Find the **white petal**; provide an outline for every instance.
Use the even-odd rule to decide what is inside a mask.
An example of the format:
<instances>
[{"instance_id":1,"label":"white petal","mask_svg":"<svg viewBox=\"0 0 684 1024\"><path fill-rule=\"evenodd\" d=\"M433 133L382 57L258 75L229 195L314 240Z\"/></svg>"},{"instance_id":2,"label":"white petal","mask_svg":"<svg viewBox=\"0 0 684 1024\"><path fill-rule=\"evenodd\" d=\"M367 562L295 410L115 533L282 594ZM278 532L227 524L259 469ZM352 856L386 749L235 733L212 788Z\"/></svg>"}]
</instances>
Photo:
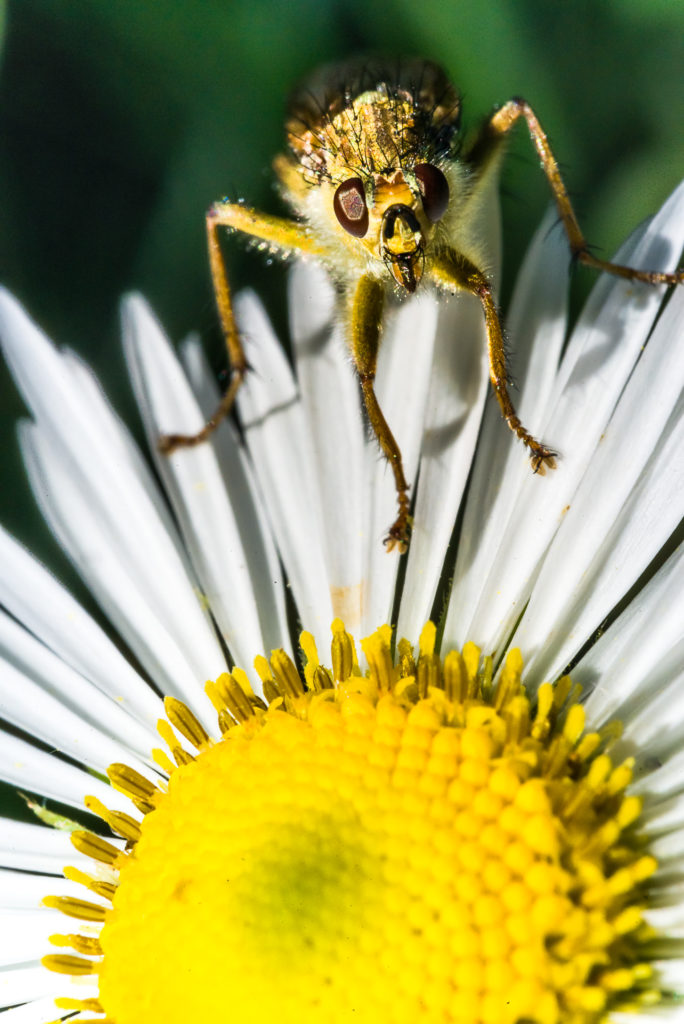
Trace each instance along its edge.
<instances>
[{"instance_id":1,"label":"white petal","mask_svg":"<svg viewBox=\"0 0 684 1024\"><path fill-rule=\"evenodd\" d=\"M312 448L295 383L280 346L260 305L252 293L244 292L236 297L235 312L251 370L239 392L237 402L255 472L288 576L301 620L314 635L319 645L327 643L332 615L332 608L325 572L325 559L319 497L316 485Z\"/></svg>"},{"instance_id":2,"label":"white petal","mask_svg":"<svg viewBox=\"0 0 684 1024\"><path fill-rule=\"evenodd\" d=\"M12 966L0 971L0 1007L10 1007L27 1000L40 999L45 996L75 994L69 991L72 987L70 976L62 975L57 975L46 970L37 960L21 966ZM62 984L62 979L66 980L67 984Z\"/></svg>"},{"instance_id":3,"label":"white petal","mask_svg":"<svg viewBox=\"0 0 684 1024\"><path fill-rule=\"evenodd\" d=\"M557 470L541 480L530 473L513 505L513 510L483 589L484 596L469 630L470 638L496 650L507 636L524 608L540 562L595 453L614 407L638 357L661 302L662 289L616 279L604 273L598 281L566 353L555 391L549 399L549 420L543 431L544 440L559 449L563 458ZM659 212L638 243L631 240L618 255L617 261L653 269L659 262L671 269L684 239L684 186Z\"/></svg>"},{"instance_id":4,"label":"white petal","mask_svg":"<svg viewBox=\"0 0 684 1024\"><path fill-rule=\"evenodd\" d=\"M62 830L31 823L11 820L2 818L0 828L0 866L61 876L64 866L68 864L84 869L93 868L93 860L77 852L70 839L70 834Z\"/></svg>"},{"instance_id":5,"label":"white petal","mask_svg":"<svg viewBox=\"0 0 684 1024\"><path fill-rule=\"evenodd\" d=\"M492 400L487 405L462 528L459 536L458 553L444 633L445 643L459 647L469 638L474 615L485 591L491 566L496 565L501 539L514 509L517 495L530 474L529 462L503 422L497 401ZM506 326L511 339L512 371L521 388L520 397L513 396L521 419L534 434L540 431L542 413L555 380L558 362L566 331L568 247L564 232L551 229L556 212L543 221L526 256L516 287L510 314ZM545 480L538 480L539 486L545 486Z\"/></svg>"},{"instance_id":6,"label":"white petal","mask_svg":"<svg viewBox=\"0 0 684 1024\"><path fill-rule=\"evenodd\" d=\"M159 700L95 622L46 569L0 526L0 563L4 567L0 577L0 602L68 665L85 677L133 716L153 727L159 716Z\"/></svg>"},{"instance_id":7,"label":"white petal","mask_svg":"<svg viewBox=\"0 0 684 1024\"><path fill-rule=\"evenodd\" d=\"M656 961L652 964L657 972L658 979L665 991L673 991L680 994L684 991L684 965L680 958Z\"/></svg>"},{"instance_id":8,"label":"white petal","mask_svg":"<svg viewBox=\"0 0 684 1024\"><path fill-rule=\"evenodd\" d=\"M88 891L83 886L64 878L46 877L25 872L8 870L0 870L0 907L6 909L39 911L43 906L43 900L46 895L64 896L85 899L102 907L110 905L107 901Z\"/></svg>"},{"instance_id":9,"label":"white petal","mask_svg":"<svg viewBox=\"0 0 684 1024\"><path fill-rule=\"evenodd\" d=\"M65 1011L58 1011L53 997L32 998L30 1002L4 1010L3 1024L45 1024L46 1021L59 1019L59 1014ZM52 988L48 990L56 995L60 995L59 986L60 976L52 973ZM45 974L51 973L42 969Z\"/></svg>"},{"instance_id":10,"label":"white petal","mask_svg":"<svg viewBox=\"0 0 684 1024\"><path fill-rule=\"evenodd\" d=\"M672 871L678 871L681 864L681 860L684 855L684 828L679 828L649 842L649 850L658 861L659 868L667 874Z\"/></svg>"},{"instance_id":11,"label":"white petal","mask_svg":"<svg viewBox=\"0 0 684 1024\"><path fill-rule=\"evenodd\" d=\"M30 745L26 741L0 730L0 778L20 790L41 795L67 805L82 808L85 795L93 795L109 808L130 813L132 804L123 795L90 774Z\"/></svg>"},{"instance_id":12,"label":"white petal","mask_svg":"<svg viewBox=\"0 0 684 1024\"><path fill-rule=\"evenodd\" d=\"M11 964L19 966L23 963L39 959L46 954L58 951L50 943L50 935L59 934L69 929L65 916L56 910L40 907L39 909L27 911L2 909L2 929L0 929L0 963L6 968ZM51 894L51 879L43 879L43 895ZM79 899L84 897L86 891L81 888Z\"/></svg>"},{"instance_id":13,"label":"white petal","mask_svg":"<svg viewBox=\"0 0 684 1024\"><path fill-rule=\"evenodd\" d=\"M648 800L643 809L643 817L653 832L684 828L684 751L680 750L672 755L662 764L656 767L633 783L632 791L640 795L648 795Z\"/></svg>"},{"instance_id":14,"label":"white petal","mask_svg":"<svg viewBox=\"0 0 684 1024\"><path fill-rule=\"evenodd\" d=\"M36 498L44 516L114 625L162 691L180 697L207 723L214 721L214 715L198 684L225 671L225 660L185 576L179 573L173 581L166 572L157 578L154 558L147 561L130 550L127 535L113 536L92 497L73 474L54 438L30 424L24 424L21 432L22 452ZM169 603L169 594L177 600L176 608ZM159 590L166 585L163 601Z\"/></svg>"},{"instance_id":15,"label":"white petal","mask_svg":"<svg viewBox=\"0 0 684 1024\"><path fill-rule=\"evenodd\" d=\"M680 343L684 318L684 293L680 288L666 308L604 432L603 440L577 491L546 556L519 631L514 635L514 643L526 651L527 679L533 681L556 675L638 578L684 516L684 348Z\"/></svg>"},{"instance_id":16,"label":"white petal","mask_svg":"<svg viewBox=\"0 0 684 1024\"><path fill-rule=\"evenodd\" d=\"M358 384L345 343L342 323L335 326L335 296L327 275L315 264L299 262L292 269L290 276L290 299L291 333L303 408L312 442L316 477L321 494L327 571L330 586L334 616L342 618L350 632L358 633L361 623L363 556L363 515L362 490L364 467L364 431Z\"/></svg>"},{"instance_id":17,"label":"white petal","mask_svg":"<svg viewBox=\"0 0 684 1024\"><path fill-rule=\"evenodd\" d=\"M396 635L415 638L431 613L445 557L469 475L488 388L488 365L482 308L478 300L463 293L452 298L439 293L439 309L429 391L425 413L423 439L411 540ZM484 240L488 261L481 266L497 287L501 271L501 222L497 180L494 174L478 196L471 237ZM435 615L443 614L440 607Z\"/></svg>"},{"instance_id":18,"label":"white petal","mask_svg":"<svg viewBox=\"0 0 684 1024\"><path fill-rule=\"evenodd\" d=\"M264 640L264 651L282 647L289 650L290 644L285 597L285 584L282 567L252 467L232 423L226 422L214 435L214 446L219 458L219 466L244 542L244 549ZM199 341L189 340L182 347L181 353L186 371L204 416L208 418L218 406L219 392Z\"/></svg>"},{"instance_id":19,"label":"white petal","mask_svg":"<svg viewBox=\"0 0 684 1024\"><path fill-rule=\"evenodd\" d=\"M625 723L626 737L652 750L652 745L662 742L684 723L684 714L677 714L681 698L676 689L677 674L684 662L681 599L684 588L684 546L680 545L649 583L584 656L573 670L572 676L589 694L585 707L588 720L593 729L616 717Z\"/></svg>"},{"instance_id":20,"label":"white petal","mask_svg":"<svg viewBox=\"0 0 684 1024\"><path fill-rule=\"evenodd\" d=\"M469 473L488 387L487 353L482 312L479 301L471 296L459 295L449 299L442 298L438 316L434 355L425 417L422 453L420 460L413 528L397 629L398 636L417 637L430 614L445 556Z\"/></svg>"},{"instance_id":21,"label":"white petal","mask_svg":"<svg viewBox=\"0 0 684 1024\"><path fill-rule=\"evenodd\" d=\"M148 603L164 617L169 633L188 647L187 654L199 679L213 678L223 668L223 657L188 580L187 562L178 538L168 532L168 517L158 514L159 502L149 500L149 481L141 482L139 458L131 459L132 441L112 445L112 415L92 416L96 387L87 388L82 402L84 367L75 372L73 359L63 359L8 293L0 292L0 333L9 365L38 423L40 440L32 451L35 472L41 452L59 453L59 466L42 465L42 486L37 496L47 513L53 496L56 502L70 500L71 512L77 505L84 518L85 545L81 545L77 525L70 515L62 523L62 541L70 539L70 553L84 572L97 579L99 550L93 548L94 533L107 537L108 554L114 552L127 573L135 580ZM55 485L59 493L51 494L48 481ZM87 521L97 519L97 527Z\"/></svg>"},{"instance_id":22,"label":"white petal","mask_svg":"<svg viewBox=\"0 0 684 1024\"><path fill-rule=\"evenodd\" d=\"M662 902L658 905L646 910L645 916L649 923L660 932L668 935L672 933L673 937L681 939L684 935L684 916L682 912L684 894L681 882L672 882L665 892L657 894ZM673 899L668 898L671 892Z\"/></svg>"},{"instance_id":23,"label":"white petal","mask_svg":"<svg viewBox=\"0 0 684 1024\"><path fill-rule=\"evenodd\" d=\"M116 740L120 751L117 760L126 757L126 750L133 751L144 760L148 759L150 749L159 741L155 731L138 723L115 699L103 693L94 685L66 664L7 615L0 611L0 663L7 663L36 683L46 693L55 697L81 720ZM27 704L29 696L19 690L14 694L0 669L0 691L4 692L7 703L11 705L16 698ZM158 716L163 714L163 706L159 700ZM146 685L140 680L140 688Z\"/></svg>"},{"instance_id":24,"label":"white petal","mask_svg":"<svg viewBox=\"0 0 684 1024\"><path fill-rule=\"evenodd\" d=\"M111 531L113 544L120 537L129 546L131 554L155 569L161 591L174 584L181 552L179 541L167 533L168 515L162 520L157 510L159 505L150 501L147 487L140 483L139 458L132 467L129 460L131 442L122 442L117 445L112 442L112 416L93 417L95 385L85 391L85 400L81 399L85 369L82 364L75 373L73 357L63 358L11 297L0 290L0 331L8 363L37 422L64 452L74 479L89 491L90 501L100 503L99 512Z\"/></svg>"},{"instance_id":25,"label":"white petal","mask_svg":"<svg viewBox=\"0 0 684 1024\"><path fill-rule=\"evenodd\" d=\"M390 310L385 322L378 360L375 392L381 410L401 452L405 478L414 490L422 439L422 432L430 381L430 372L439 305L437 298L433 294L425 292ZM397 515L397 500L393 474L374 437L370 437L366 457L367 487L370 497L370 506L363 512L369 528L366 533L366 591L363 597L363 635L367 635L383 623L391 621L393 595L399 564L398 552L387 552L382 542Z\"/></svg>"},{"instance_id":26,"label":"white petal","mask_svg":"<svg viewBox=\"0 0 684 1024\"><path fill-rule=\"evenodd\" d=\"M179 450L169 457L160 455L156 449L156 441L162 433L195 433L203 427L205 420L180 365L149 308L140 296L131 296L122 306L125 352L155 463L175 510L185 541L213 614L237 663L251 667L254 657L263 650L263 640L257 614L256 602L242 540L230 498L225 489L214 447L209 443ZM253 518L249 528L255 529Z\"/></svg>"},{"instance_id":27,"label":"white petal","mask_svg":"<svg viewBox=\"0 0 684 1024\"><path fill-rule=\"evenodd\" d=\"M617 710L616 717L624 724L623 735L611 751L616 760L629 756L637 758L637 769L640 774L654 770L661 764L667 764L684 743L684 639L680 639L674 647L668 649L667 642L661 648L658 642L660 630L656 626L648 642L642 643L643 652L653 650L653 662L645 667L641 684L630 701L628 677L624 702ZM622 694L621 686L622 675L609 674L603 687L614 703ZM676 596L681 622L681 587ZM638 650L635 661L643 665L642 652ZM631 665L626 675L633 677Z\"/></svg>"},{"instance_id":28,"label":"white petal","mask_svg":"<svg viewBox=\"0 0 684 1024\"><path fill-rule=\"evenodd\" d=\"M107 402L99 381L88 366L80 357L68 349L60 351L60 356L65 372L70 375L79 403L88 421L110 451L116 453L116 458L134 477L153 507L157 516L170 536L175 536L176 528L165 499L146 462L126 427Z\"/></svg>"},{"instance_id":29,"label":"white petal","mask_svg":"<svg viewBox=\"0 0 684 1024\"><path fill-rule=\"evenodd\" d=\"M108 737L99 729L85 722L77 712L72 711L56 698L6 661L0 659L0 713L5 720L38 739L57 752L63 753L103 774L111 763L124 760L138 771L144 771L145 767L128 749L115 740Z\"/></svg>"}]
</instances>

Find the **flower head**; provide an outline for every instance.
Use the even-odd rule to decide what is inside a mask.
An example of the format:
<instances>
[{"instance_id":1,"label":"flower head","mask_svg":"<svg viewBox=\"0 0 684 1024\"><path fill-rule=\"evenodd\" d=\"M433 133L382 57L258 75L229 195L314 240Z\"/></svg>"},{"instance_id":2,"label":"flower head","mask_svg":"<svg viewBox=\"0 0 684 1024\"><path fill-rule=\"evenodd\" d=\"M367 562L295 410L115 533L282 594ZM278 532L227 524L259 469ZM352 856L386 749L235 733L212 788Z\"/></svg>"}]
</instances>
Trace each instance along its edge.
<instances>
[{"instance_id":1,"label":"flower head","mask_svg":"<svg viewBox=\"0 0 684 1024\"><path fill-rule=\"evenodd\" d=\"M245 294L237 304L252 370L239 401L244 444L226 424L211 444L163 458L154 453L159 433L196 430L216 396L197 344L186 345L184 374L142 300L130 299L123 314L127 358L165 495L84 365L53 348L8 296L2 298L0 330L11 366L35 418L20 431L26 464L45 517L113 624L125 656L53 577L7 534L0 534L4 715L21 732L3 734L0 773L18 788L97 815L91 831L72 824L72 839L38 825L5 822L6 908L13 901L4 1001L39 1022L74 1010L121 1024L234 1014L237 1020L417 1020L593 1024L623 1011L643 1020L684 989L678 958L684 913L673 877L684 834L679 763L684 725L673 704L684 667L681 633L682 553L671 539L684 513L682 292L663 307L659 290L603 277L566 340L563 241L544 224L521 273L509 321L521 384L521 413L563 456L555 475L535 479L492 407L482 415L487 379L477 303L420 298L397 309L382 350L377 389L388 420L396 430L415 491L413 538L405 564L382 549L393 482L364 433L355 382L337 336L331 290L313 267L295 267L291 281L294 376L255 297ZM684 236L684 194L680 191L618 257L624 263L672 268Z\"/></svg>"}]
</instances>

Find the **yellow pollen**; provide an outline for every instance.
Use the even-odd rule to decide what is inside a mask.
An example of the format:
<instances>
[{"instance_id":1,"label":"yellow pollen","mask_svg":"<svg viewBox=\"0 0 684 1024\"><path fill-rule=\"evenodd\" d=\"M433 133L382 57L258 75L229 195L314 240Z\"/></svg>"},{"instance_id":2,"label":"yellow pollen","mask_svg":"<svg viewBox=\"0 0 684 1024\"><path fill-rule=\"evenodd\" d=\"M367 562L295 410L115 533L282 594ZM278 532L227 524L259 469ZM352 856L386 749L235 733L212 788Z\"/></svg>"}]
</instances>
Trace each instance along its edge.
<instances>
[{"instance_id":1,"label":"yellow pollen","mask_svg":"<svg viewBox=\"0 0 684 1024\"><path fill-rule=\"evenodd\" d=\"M87 934L56 934L45 966L70 975L98 975L98 1000L61 1000L65 1008L96 1009L114 1024L176 1024L228 1020L241 1024L378 1024L600 1024L614 1011L651 1004L659 998L649 962L652 935L643 918L648 882L657 866L634 829L641 803L627 793L633 764L612 765L603 734L584 734L584 714L567 679L541 686L534 700L523 689L521 654L513 650L498 675L472 644L441 657L435 652L436 630L429 622L421 633L417 655L404 640L393 657L389 626L361 642L368 670L362 673L353 640L338 619L333 624L330 667L321 664L311 635L302 634L302 673L283 650L255 663L269 705L253 694L245 673L235 670L206 685L219 719L220 739L212 739L182 702L168 699L159 731L171 753L157 752L157 763L169 765L168 785L157 788L124 764L110 767L110 782L131 797L138 816L111 812L90 797L87 805L128 841L127 852L83 830L72 834L76 848L93 859L93 877L72 868L66 873L100 897L100 902L48 896L45 903L80 921Z\"/></svg>"}]
</instances>

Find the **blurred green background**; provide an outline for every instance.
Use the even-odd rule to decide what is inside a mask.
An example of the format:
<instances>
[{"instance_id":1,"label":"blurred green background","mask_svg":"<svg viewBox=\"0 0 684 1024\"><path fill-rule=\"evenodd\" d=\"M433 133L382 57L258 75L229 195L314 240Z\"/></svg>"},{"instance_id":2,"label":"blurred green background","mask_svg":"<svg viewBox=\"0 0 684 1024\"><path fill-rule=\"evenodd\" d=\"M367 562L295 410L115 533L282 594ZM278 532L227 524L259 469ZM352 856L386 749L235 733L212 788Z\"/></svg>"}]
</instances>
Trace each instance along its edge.
<instances>
[{"instance_id":1,"label":"blurred green background","mask_svg":"<svg viewBox=\"0 0 684 1024\"><path fill-rule=\"evenodd\" d=\"M684 7L679 0L388 0L205 0L201 3L178 0L16 0L0 11L4 33L0 82L0 276L52 336L82 352L102 376L117 408L137 427L118 342L118 297L129 288L144 290L175 340L191 329L201 330L218 374L225 362L215 320L204 243L204 212L211 201L228 194L276 212L281 208L271 183L270 160L282 145L282 121L288 93L297 80L318 64L365 51L426 56L443 63L463 92L465 126L473 126L494 107L517 93L529 100L549 133L589 240L607 255L640 220L655 210L679 179L684 163L682 47ZM0 521L36 550L83 597L83 593L37 516L16 452L14 422L24 409L3 366L0 370L0 438L3 477L0 486ZM550 197L523 127L517 130L504 176L505 300L527 242ZM279 323L283 320L283 274L236 244L230 246L231 273L235 284L252 283L267 296ZM580 292L591 283L591 273L578 270Z\"/></svg>"}]
</instances>

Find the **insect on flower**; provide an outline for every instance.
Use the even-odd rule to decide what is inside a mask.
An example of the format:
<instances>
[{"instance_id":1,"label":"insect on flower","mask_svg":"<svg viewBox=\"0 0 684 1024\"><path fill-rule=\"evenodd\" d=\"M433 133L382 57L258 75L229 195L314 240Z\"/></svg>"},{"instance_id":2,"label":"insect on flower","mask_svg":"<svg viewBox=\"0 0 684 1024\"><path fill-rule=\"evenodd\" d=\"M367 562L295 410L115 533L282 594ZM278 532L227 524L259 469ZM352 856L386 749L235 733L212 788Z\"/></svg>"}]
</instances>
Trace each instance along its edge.
<instances>
[{"instance_id":1,"label":"insect on flower","mask_svg":"<svg viewBox=\"0 0 684 1024\"><path fill-rule=\"evenodd\" d=\"M474 221L484 190L498 173L507 136L519 118L524 119L547 178L574 258L598 270L653 284L681 284L684 274L641 271L598 259L588 251L547 138L532 108L521 98L511 99L486 120L472 144L461 151L459 134L461 105L458 93L440 68L428 61L408 60L393 65L380 62L347 63L321 69L294 94L286 126L288 153L277 157L274 165L284 197L297 215L295 221L277 217L225 200L210 207L206 220L212 280L231 365L230 385L213 417L197 435L166 435L159 440L162 452L202 443L229 411L248 368L233 314L229 286L218 238L218 227L226 227L261 241L276 255L297 253L320 260L337 284L347 327L347 341L358 376L369 423L394 475L399 512L385 539L387 549L407 550L410 528L410 500L400 449L377 401L374 385L384 306L391 291L406 296L427 285L447 293L466 291L480 299L485 321L491 383L506 423L528 449L535 474L555 467L556 453L532 435L519 420L509 394L502 328Z\"/></svg>"}]
</instances>

